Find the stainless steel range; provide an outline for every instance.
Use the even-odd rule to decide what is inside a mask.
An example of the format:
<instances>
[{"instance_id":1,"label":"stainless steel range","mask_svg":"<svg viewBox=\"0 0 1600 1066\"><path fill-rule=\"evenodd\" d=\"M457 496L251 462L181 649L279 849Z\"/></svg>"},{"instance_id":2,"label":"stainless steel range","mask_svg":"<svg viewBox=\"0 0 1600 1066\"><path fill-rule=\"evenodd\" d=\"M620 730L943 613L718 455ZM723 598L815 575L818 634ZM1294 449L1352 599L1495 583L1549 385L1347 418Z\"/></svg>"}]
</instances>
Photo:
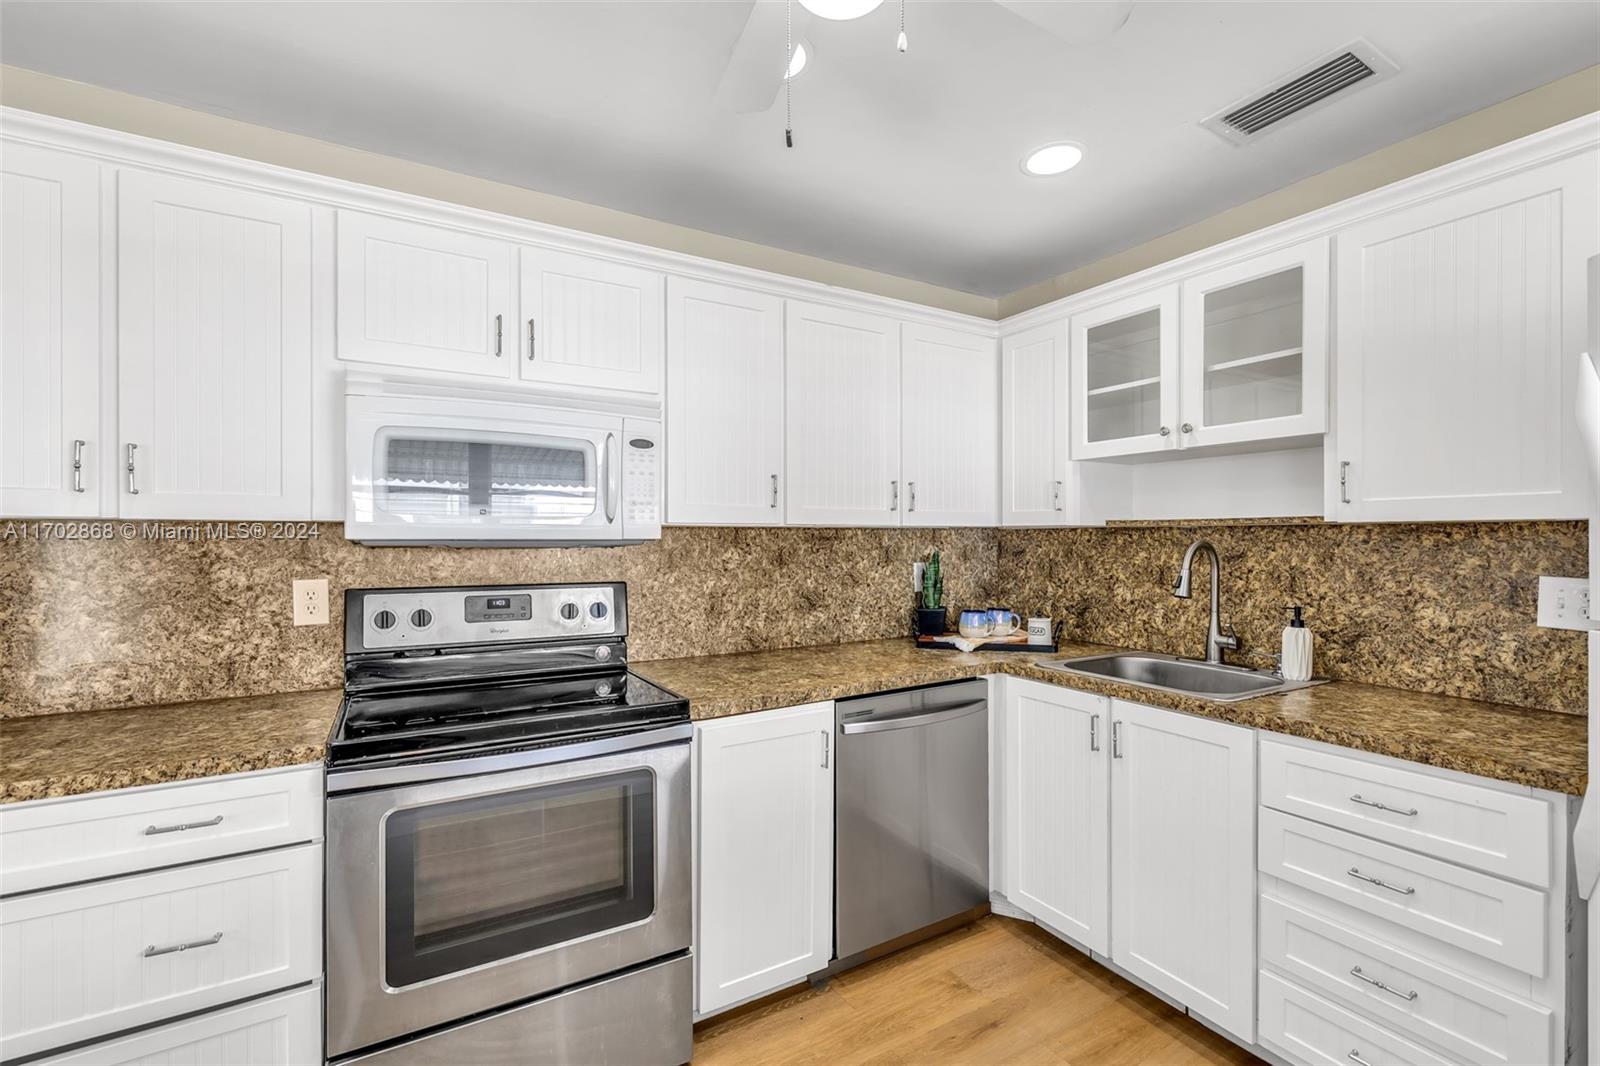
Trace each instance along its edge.
<instances>
[{"instance_id":1,"label":"stainless steel range","mask_svg":"<svg viewBox=\"0 0 1600 1066\"><path fill-rule=\"evenodd\" d=\"M327 1056L334 1061L377 1064L682 1063L690 1059L692 1040L690 742L688 703L628 672L626 588L619 584L351 590L346 593L345 697L329 747L327 785Z\"/></svg>"}]
</instances>

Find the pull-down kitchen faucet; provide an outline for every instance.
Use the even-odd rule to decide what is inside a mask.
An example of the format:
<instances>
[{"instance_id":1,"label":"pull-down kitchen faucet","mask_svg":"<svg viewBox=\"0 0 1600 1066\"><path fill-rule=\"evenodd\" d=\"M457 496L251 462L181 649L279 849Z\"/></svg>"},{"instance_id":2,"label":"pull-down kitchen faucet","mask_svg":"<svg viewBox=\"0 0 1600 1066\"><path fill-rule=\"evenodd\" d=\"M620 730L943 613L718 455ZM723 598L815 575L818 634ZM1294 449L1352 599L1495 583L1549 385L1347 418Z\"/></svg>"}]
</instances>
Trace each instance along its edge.
<instances>
[{"instance_id":1,"label":"pull-down kitchen faucet","mask_svg":"<svg viewBox=\"0 0 1600 1066\"><path fill-rule=\"evenodd\" d=\"M1219 600L1220 568L1219 557L1213 545L1205 539L1196 539L1187 549L1183 558L1180 571L1172 589L1174 597L1187 599L1191 597L1192 569L1193 558L1198 551L1203 549L1210 556L1210 615L1206 645L1206 662L1223 664L1223 650L1239 650L1240 639L1230 625L1228 634L1222 633L1219 622Z\"/></svg>"}]
</instances>

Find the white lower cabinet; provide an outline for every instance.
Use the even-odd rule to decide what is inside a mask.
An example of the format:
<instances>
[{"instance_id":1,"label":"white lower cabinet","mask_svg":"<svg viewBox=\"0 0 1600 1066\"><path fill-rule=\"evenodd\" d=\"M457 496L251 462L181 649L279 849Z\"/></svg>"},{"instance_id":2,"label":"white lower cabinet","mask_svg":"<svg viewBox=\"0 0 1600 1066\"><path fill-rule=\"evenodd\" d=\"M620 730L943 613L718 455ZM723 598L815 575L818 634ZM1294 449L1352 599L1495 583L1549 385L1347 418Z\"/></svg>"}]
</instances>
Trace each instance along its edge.
<instances>
[{"instance_id":1,"label":"white lower cabinet","mask_svg":"<svg viewBox=\"0 0 1600 1066\"><path fill-rule=\"evenodd\" d=\"M827 967L832 954L833 864L833 703L823 702L696 723L696 1010L700 1017L785 986Z\"/></svg>"},{"instance_id":2,"label":"white lower cabinet","mask_svg":"<svg viewBox=\"0 0 1600 1066\"><path fill-rule=\"evenodd\" d=\"M1282 1051L1291 1061L1316 1066L1372 1066L1449 1066L1449 1060L1430 1052L1388 1030L1270 974L1261 975L1260 1029L1263 1039Z\"/></svg>"},{"instance_id":3,"label":"white lower cabinet","mask_svg":"<svg viewBox=\"0 0 1600 1066\"><path fill-rule=\"evenodd\" d=\"M42 1060L37 1066L175 1066L186 1063L198 1066L302 1066L322 1062L322 988L312 985L108 1041Z\"/></svg>"}]
</instances>

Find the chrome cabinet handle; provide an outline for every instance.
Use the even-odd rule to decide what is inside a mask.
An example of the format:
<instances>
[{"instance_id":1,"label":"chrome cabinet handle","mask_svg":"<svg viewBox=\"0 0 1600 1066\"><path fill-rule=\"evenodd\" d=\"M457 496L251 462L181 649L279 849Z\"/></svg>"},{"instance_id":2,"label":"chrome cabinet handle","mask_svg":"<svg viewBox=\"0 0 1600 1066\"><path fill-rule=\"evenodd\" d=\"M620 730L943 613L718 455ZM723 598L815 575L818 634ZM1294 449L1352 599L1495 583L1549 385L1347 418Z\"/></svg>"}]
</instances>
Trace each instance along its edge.
<instances>
[{"instance_id":1,"label":"chrome cabinet handle","mask_svg":"<svg viewBox=\"0 0 1600 1066\"><path fill-rule=\"evenodd\" d=\"M136 454L137 444L129 443L126 447L126 465L127 487L128 493L134 495L140 494L136 482Z\"/></svg>"},{"instance_id":2,"label":"chrome cabinet handle","mask_svg":"<svg viewBox=\"0 0 1600 1066\"><path fill-rule=\"evenodd\" d=\"M1053 509L1058 512L1062 510L1061 494L1063 483L1058 480L1053 482Z\"/></svg>"},{"instance_id":3,"label":"chrome cabinet handle","mask_svg":"<svg viewBox=\"0 0 1600 1066\"><path fill-rule=\"evenodd\" d=\"M1098 726L1100 717L1097 713L1090 717L1090 752L1098 752L1100 749L1098 734Z\"/></svg>"},{"instance_id":4,"label":"chrome cabinet handle","mask_svg":"<svg viewBox=\"0 0 1600 1066\"><path fill-rule=\"evenodd\" d=\"M1392 884L1380 879L1361 873L1358 868L1352 867L1346 872L1349 876L1403 895L1411 895L1415 893L1415 887L1403 887Z\"/></svg>"},{"instance_id":5,"label":"chrome cabinet handle","mask_svg":"<svg viewBox=\"0 0 1600 1066\"><path fill-rule=\"evenodd\" d=\"M223 938L223 933L219 931L209 938L201 939L158 947L154 945L147 946L142 953L143 957L147 958L194 949L217 944Z\"/></svg>"},{"instance_id":6,"label":"chrome cabinet handle","mask_svg":"<svg viewBox=\"0 0 1600 1066\"><path fill-rule=\"evenodd\" d=\"M829 768L830 754L831 736L830 732L826 730L821 730L822 743L821 768L825 769Z\"/></svg>"},{"instance_id":7,"label":"chrome cabinet handle","mask_svg":"<svg viewBox=\"0 0 1600 1066\"><path fill-rule=\"evenodd\" d=\"M1358 965L1349 970L1351 975L1372 986L1406 1001L1413 1001L1418 998L1418 994L1415 990L1408 992L1402 992L1388 985L1384 982L1366 975Z\"/></svg>"},{"instance_id":8,"label":"chrome cabinet handle","mask_svg":"<svg viewBox=\"0 0 1600 1066\"><path fill-rule=\"evenodd\" d=\"M1352 502L1348 493L1348 475L1351 464L1349 461L1340 461L1340 475L1339 480L1341 503L1348 504Z\"/></svg>"},{"instance_id":9,"label":"chrome cabinet handle","mask_svg":"<svg viewBox=\"0 0 1600 1066\"><path fill-rule=\"evenodd\" d=\"M73 486L74 493L85 493L82 477L82 470L83 466L82 457L86 441L81 439L73 439L73 458L71 463Z\"/></svg>"},{"instance_id":10,"label":"chrome cabinet handle","mask_svg":"<svg viewBox=\"0 0 1600 1066\"><path fill-rule=\"evenodd\" d=\"M616 504L616 476L615 435L608 432L605 443L605 477L604 502L606 519L609 524L615 520Z\"/></svg>"},{"instance_id":11,"label":"chrome cabinet handle","mask_svg":"<svg viewBox=\"0 0 1600 1066\"><path fill-rule=\"evenodd\" d=\"M1171 431L1167 426L1164 425L1159 427L1159 435L1163 437L1169 436Z\"/></svg>"},{"instance_id":12,"label":"chrome cabinet handle","mask_svg":"<svg viewBox=\"0 0 1600 1066\"><path fill-rule=\"evenodd\" d=\"M776 509L778 505L778 475L775 473L770 475L771 481L771 501L769 506L773 509Z\"/></svg>"},{"instance_id":13,"label":"chrome cabinet handle","mask_svg":"<svg viewBox=\"0 0 1600 1066\"><path fill-rule=\"evenodd\" d=\"M1183 433L1188 434L1194 431L1193 423L1185 422L1180 427Z\"/></svg>"},{"instance_id":14,"label":"chrome cabinet handle","mask_svg":"<svg viewBox=\"0 0 1600 1066\"><path fill-rule=\"evenodd\" d=\"M503 342L503 315L497 314L495 318L495 355L498 359L502 354Z\"/></svg>"},{"instance_id":15,"label":"chrome cabinet handle","mask_svg":"<svg viewBox=\"0 0 1600 1066\"><path fill-rule=\"evenodd\" d=\"M144 835L155 835L216 826L223 822L224 816L220 814L208 820L162 826L150 825L143 830Z\"/></svg>"},{"instance_id":16,"label":"chrome cabinet handle","mask_svg":"<svg viewBox=\"0 0 1600 1066\"><path fill-rule=\"evenodd\" d=\"M890 512L898 510L899 490L899 484L898 480L891 480L891 502L889 508Z\"/></svg>"},{"instance_id":17,"label":"chrome cabinet handle","mask_svg":"<svg viewBox=\"0 0 1600 1066\"><path fill-rule=\"evenodd\" d=\"M1352 1049L1348 1054L1348 1058L1360 1066L1373 1066L1370 1062L1364 1058L1359 1053L1359 1049Z\"/></svg>"},{"instance_id":18,"label":"chrome cabinet handle","mask_svg":"<svg viewBox=\"0 0 1600 1066\"><path fill-rule=\"evenodd\" d=\"M533 317L528 320L528 357L531 362L536 359L536 321Z\"/></svg>"},{"instance_id":19,"label":"chrome cabinet handle","mask_svg":"<svg viewBox=\"0 0 1600 1066\"><path fill-rule=\"evenodd\" d=\"M1354 794L1349 798L1352 802L1373 808L1410 817L1418 815L1419 811L1415 808L1405 809L1389 806L1381 802L1365 799L1359 794Z\"/></svg>"},{"instance_id":20,"label":"chrome cabinet handle","mask_svg":"<svg viewBox=\"0 0 1600 1066\"><path fill-rule=\"evenodd\" d=\"M1114 720L1112 724L1112 752L1113 758L1119 759L1123 757L1121 747L1120 728L1121 724L1120 720Z\"/></svg>"},{"instance_id":21,"label":"chrome cabinet handle","mask_svg":"<svg viewBox=\"0 0 1600 1066\"><path fill-rule=\"evenodd\" d=\"M907 482L908 494L908 512L914 512L916 509L916 490L914 481Z\"/></svg>"}]
</instances>

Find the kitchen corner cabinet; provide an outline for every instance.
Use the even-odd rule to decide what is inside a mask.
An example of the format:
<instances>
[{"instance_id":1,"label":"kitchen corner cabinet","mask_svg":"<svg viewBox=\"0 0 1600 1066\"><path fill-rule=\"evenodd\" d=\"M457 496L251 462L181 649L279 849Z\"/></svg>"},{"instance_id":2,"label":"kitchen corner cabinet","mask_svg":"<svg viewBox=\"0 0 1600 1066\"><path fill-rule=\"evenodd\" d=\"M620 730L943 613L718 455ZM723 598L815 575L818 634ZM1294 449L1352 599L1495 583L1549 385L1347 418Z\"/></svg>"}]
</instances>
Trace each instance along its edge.
<instances>
[{"instance_id":1,"label":"kitchen corner cabinet","mask_svg":"<svg viewBox=\"0 0 1600 1066\"><path fill-rule=\"evenodd\" d=\"M901 476L904 482L902 524L908 526L994 526L998 520L999 433L996 418L1000 375L995 339L911 322L901 326Z\"/></svg>"},{"instance_id":2,"label":"kitchen corner cabinet","mask_svg":"<svg viewBox=\"0 0 1600 1066\"><path fill-rule=\"evenodd\" d=\"M7 142L0 154L0 304L4 309L4 329L0 333L0 517L74 517L99 515L106 472L100 414L100 165L89 158Z\"/></svg>"},{"instance_id":3,"label":"kitchen corner cabinet","mask_svg":"<svg viewBox=\"0 0 1600 1066\"><path fill-rule=\"evenodd\" d=\"M507 377L518 352L516 316L516 248L510 242L399 219L341 210L337 220L336 354L342 360L454 373Z\"/></svg>"},{"instance_id":4,"label":"kitchen corner cabinet","mask_svg":"<svg viewBox=\"0 0 1600 1066\"><path fill-rule=\"evenodd\" d=\"M1573 403L1585 341L1586 261L1600 251L1596 170L1592 152L1480 184L1354 225L1337 236L1337 423L1326 479L1328 517L1348 521L1444 521L1579 518L1588 514L1588 487Z\"/></svg>"},{"instance_id":5,"label":"kitchen corner cabinet","mask_svg":"<svg viewBox=\"0 0 1600 1066\"><path fill-rule=\"evenodd\" d=\"M791 984L827 967L833 951L833 703L823 702L696 723L696 918L695 950L697 1014L703 1016Z\"/></svg>"},{"instance_id":6,"label":"kitchen corner cabinet","mask_svg":"<svg viewBox=\"0 0 1600 1066\"><path fill-rule=\"evenodd\" d=\"M664 347L664 277L660 273L620 263L545 248L523 247L520 251L520 315L515 342L507 335L504 350L513 356L520 351L519 376L523 381L556 386L616 390L658 395L661 388Z\"/></svg>"},{"instance_id":7,"label":"kitchen corner cabinet","mask_svg":"<svg viewBox=\"0 0 1600 1066\"><path fill-rule=\"evenodd\" d=\"M1112 960L1129 972L1250 1045L1255 1038L1255 732L1249 729L1118 700L1111 700L1111 834Z\"/></svg>"},{"instance_id":8,"label":"kitchen corner cabinet","mask_svg":"<svg viewBox=\"0 0 1600 1066\"><path fill-rule=\"evenodd\" d=\"M118 176L118 245L119 513L122 517L168 519L297 519L310 514L311 226L309 204L210 182L124 169Z\"/></svg>"},{"instance_id":9,"label":"kitchen corner cabinet","mask_svg":"<svg viewBox=\"0 0 1600 1066\"><path fill-rule=\"evenodd\" d=\"M1077 467L1068 460L1068 326L1064 320L1002 337L1001 342L1001 524L1009 526L1046 526L1072 523L1080 519L1077 504Z\"/></svg>"},{"instance_id":10,"label":"kitchen corner cabinet","mask_svg":"<svg viewBox=\"0 0 1600 1066\"><path fill-rule=\"evenodd\" d=\"M782 486L784 467L784 378L783 301L777 297L744 289L673 277L667 283L666 478L666 519L679 524L777 525L784 522Z\"/></svg>"},{"instance_id":11,"label":"kitchen corner cabinet","mask_svg":"<svg viewBox=\"0 0 1600 1066\"><path fill-rule=\"evenodd\" d=\"M786 516L790 525L883 527L900 525L905 494L901 482L900 323L888 317L797 301L787 301L785 329Z\"/></svg>"}]
</instances>

